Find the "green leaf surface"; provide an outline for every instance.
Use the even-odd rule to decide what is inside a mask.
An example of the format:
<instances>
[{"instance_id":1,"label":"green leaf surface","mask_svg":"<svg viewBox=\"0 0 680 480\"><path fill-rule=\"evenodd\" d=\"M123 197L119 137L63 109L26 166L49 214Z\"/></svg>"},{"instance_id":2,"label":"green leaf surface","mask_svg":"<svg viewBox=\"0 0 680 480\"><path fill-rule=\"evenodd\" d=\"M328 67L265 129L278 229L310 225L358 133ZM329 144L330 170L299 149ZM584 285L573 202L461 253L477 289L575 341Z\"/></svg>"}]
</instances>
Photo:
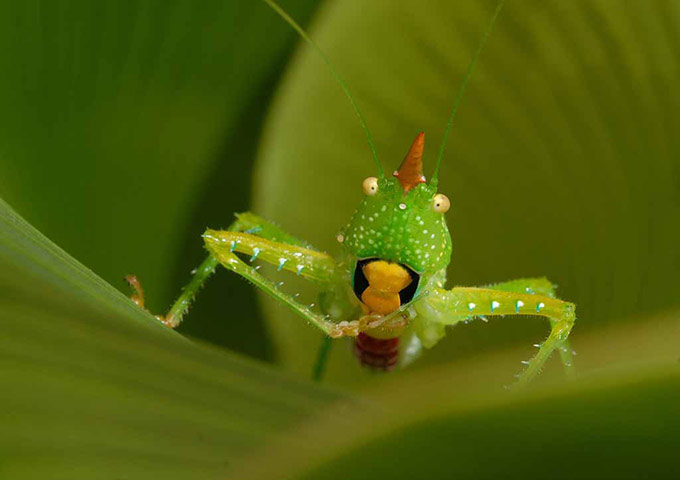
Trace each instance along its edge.
<instances>
[{"instance_id":1,"label":"green leaf surface","mask_svg":"<svg viewBox=\"0 0 680 480\"><path fill-rule=\"evenodd\" d=\"M288 378L235 355L195 344L165 327L40 234L0 200L0 383L3 393L0 397L0 476L4 479L33 478L69 479L82 478L222 478L243 453L277 437L321 408L346 397L322 388Z\"/></svg>"},{"instance_id":2,"label":"green leaf surface","mask_svg":"<svg viewBox=\"0 0 680 480\"><path fill-rule=\"evenodd\" d=\"M563 479L584 478L675 478L680 471L676 461L675 439L680 427L676 404L680 394L680 372L677 367L652 369L639 375L617 380L594 378L575 386L521 396L499 393L474 397L465 394L449 395L444 406L441 388L425 387L410 395L383 397L386 407L380 414L351 413L340 421L332 415L299 432L310 440L300 451L279 446L267 450L268 463L266 467L253 460L237 473L237 478L260 479L271 478L271 468L277 469L276 478L332 479L337 478L461 478L465 479L542 477ZM434 391L441 408L433 409L427 395ZM442 377L429 376L428 380L443 381Z\"/></svg>"},{"instance_id":3,"label":"green leaf surface","mask_svg":"<svg viewBox=\"0 0 680 480\"><path fill-rule=\"evenodd\" d=\"M448 276L452 285L478 285L524 277L545 275L559 286L559 296L576 303L578 319L573 340L599 326L638 318L679 305L677 273L680 267L680 141L680 95L675 87L680 82L680 3L664 1L638 2L591 1L550 2L538 1L508 1L486 45L459 110L442 166L440 189L452 199L452 209L447 215L455 246ZM418 131L426 131L425 174L431 174L450 108L465 71L496 4L491 1L348 1L326 3L310 31L347 81L372 130L386 171L395 170ZM277 97L264 134L257 178L256 210L330 252L338 252L335 236L362 198L361 181L376 171L355 114L317 55L305 46L294 59ZM546 323L539 319L509 319L457 328L413 368L468 356L503 345L529 345L546 337ZM295 372L310 370L319 336L302 325L293 329L279 306L265 302L282 362ZM330 381L364 384L373 381L352 365L351 348L334 349Z\"/></svg>"}]
</instances>

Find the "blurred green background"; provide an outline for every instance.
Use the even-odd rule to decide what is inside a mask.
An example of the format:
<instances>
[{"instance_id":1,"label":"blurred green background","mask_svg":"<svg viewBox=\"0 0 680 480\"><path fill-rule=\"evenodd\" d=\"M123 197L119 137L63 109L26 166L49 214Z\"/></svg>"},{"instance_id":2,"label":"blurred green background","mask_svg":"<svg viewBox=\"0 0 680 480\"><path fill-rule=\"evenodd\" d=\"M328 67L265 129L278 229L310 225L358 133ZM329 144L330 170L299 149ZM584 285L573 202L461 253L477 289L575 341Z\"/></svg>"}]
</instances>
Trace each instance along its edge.
<instances>
[{"instance_id":1,"label":"blurred green background","mask_svg":"<svg viewBox=\"0 0 680 480\"><path fill-rule=\"evenodd\" d=\"M331 253L336 253L335 236L362 197L361 180L374 173L369 151L355 115L320 59L261 1L167 1L0 1L0 197L47 237L125 295L124 275L135 272L144 283L151 311L165 310L204 255L200 235L205 228L228 226L235 212L252 209ZM607 402L628 400L641 421L618 431L645 430L636 442L619 444L619 462L644 443L663 447L677 435L677 370L645 376L636 370L642 365L678 363L680 254L680 93L680 3L671 1L508 1L474 72L448 144L440 184L453 203L448 218L455 244L449 283L473 285L543 274L559 285L559 295L578 304L578 322L572 336L582 374L614 371L623 384L594 381L582 390L545 394L502 413L485 403L479 425L500 425L490 450L501 452L522 429L494 417L528 419L547 402L578 404L560 434L552 433L554 418L542 416L534 429L547 442L560 438L578 459L578 440L597 417L591 448L602 448L626 412L608 411ZM244 371L233 381L262 400L271 427L247 445L271 448L273 463L295 474L295 457L329 460L324 479L350 462L325 457L349 455L356 460L357 478L377 454L356 449L372 440L394 451L419 451L432 438L454 443L433 419L446 418L452 432L469 432L469 393L484 383L496 387L506 382L547 332L545 321L537 318L495 320L459 327L409 371L379 378L358 369L345 340L334 346L326 384L336 390L320 394L314 386L291 387L309 376L321 335L237 277L221 272L209 282L179 332L271 364L285 376ZM496 2L490 1L287 0L281 5L310 31L347 81L372 130L386 172L396 168L418 130L426 131L426 175L431 171L451 103ZM145 378L125 382L100 412L130 420L117 398L149 409L170 388L191 395L192 383L174 385L171 366L158 370L135 330L150 319L127 309L125 299L104 285L91 303L85 286L97 277L74 282L75 274L55 260L54 274L41 274L43 253L31 253L35 231L16 237L11 214L0 248L1 311L6 344L37 363L46 344L71 376L73 364L95 364L105 378L126 379L119 352L132 352L153 364ZM332 417L325 405L349 392L382 405L403 406L410 412L395 423L360 407L356 421L339 426L325 420L294 429L293 439L308 434L320 441L313 447L287 449L290 426L306 423L300 398L321 396L309 411ZM53 409L32 417L39 393L29 387L41 383L34 369L7 374L16 391L17 431L38 425L37 418L62 418L64 403L75 408L103 388L83 380L83 395L55 387ZM236 360L220 351L207 350L192 367L207 384L192 394L204 422L257 412L237 402L230 412L215 407L226 391L208 379L232 374ZM176 337L146 326L149 341L189 370ZM171 429L173 419L193 419L188 398L150 426L149 441ZM399 475L440 468L429 452L406 469L385 463L384 474ZM208 449L190 459L214 475L224 465L210 462L220 449ZM109 356L73 349L86 339L113 346ZM89 327L105 298L116 308L102 317L102 331ZM164 385L135 404L138 386L152 379ZM559 367L551 363L539 383L559 385ZM128 444L130 430L112 432L112 444ZM667 451L661 448L645 457L663 466ZM295 414L263 399L266 394L296 408ZM433 410L413 408L429 390ZM242 475L256 477L259 466L255 455ZM185 447L194 437L168 441L167 449ZM367 418L376 417L382 428L364 433ZM185 470L168 465L163 474L184 478ZM154 472L151 452L137 466ZM32 344L31 328L43 332L43 344ZM506 450L529 462L528 448ZM88 422L72 438L89 440ZM249 381L273 385L274 392L250 386ZM225 441L219 428L206 442ZM215 362L214 371L202 371L201 362ZM459 475L475 473L474 467L460 466ZM298 388L302 394L288 398L281 393Z\"/></svg>"},{"instance_id":2,"label":"blurred green background","mask_svg":"<svg viewBox=\"0 0 680 480\"><path fill-rule=\"evenodd\" d=\"M204 255L200 236L207 227L229 226L235 213L250 208L251 171L262 123L279 78L298 37L261 2L223 1L195 2L182 1L112 1L4 2L0 4L2 59L0 104L4 112L1 131L0 195L36 227L111 284L127 292L122 276L137 273L146 287L149 306L153 312L165 310ZM273 357L259 317L252 288L239 279L219 274L208 286L194 312L193 321L182 326L184 332L264 359ZM304 23L310 18L317 1L297 0L285 4L290 13ZM239 321L225 321L233 314Z\"/></svg>"}]
</instances>

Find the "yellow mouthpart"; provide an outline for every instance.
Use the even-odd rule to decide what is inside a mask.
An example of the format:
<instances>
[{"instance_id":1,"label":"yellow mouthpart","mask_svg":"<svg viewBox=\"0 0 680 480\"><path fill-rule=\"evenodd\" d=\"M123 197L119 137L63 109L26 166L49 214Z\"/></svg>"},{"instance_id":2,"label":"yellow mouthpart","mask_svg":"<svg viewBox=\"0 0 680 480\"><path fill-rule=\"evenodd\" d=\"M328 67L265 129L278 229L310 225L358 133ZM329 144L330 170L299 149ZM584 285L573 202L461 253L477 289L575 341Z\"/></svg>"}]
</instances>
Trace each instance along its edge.
<instances>
[{"instance_id":1,"label":"yellow mouthpart","mask_svg":"<svg viewBox=\"0 0 680 480\"><path fill-rule=\"evenodd\" d=\"M396 310L401 306L399 292L409 285L412 280L407 270L399 264L385 262L384 260L375 261L363 266L363 272L369 284L365 291L362 293L361 300L369 309L371 313L377 313L382 315L386 315Z\"/></svg>"}]
</instances>

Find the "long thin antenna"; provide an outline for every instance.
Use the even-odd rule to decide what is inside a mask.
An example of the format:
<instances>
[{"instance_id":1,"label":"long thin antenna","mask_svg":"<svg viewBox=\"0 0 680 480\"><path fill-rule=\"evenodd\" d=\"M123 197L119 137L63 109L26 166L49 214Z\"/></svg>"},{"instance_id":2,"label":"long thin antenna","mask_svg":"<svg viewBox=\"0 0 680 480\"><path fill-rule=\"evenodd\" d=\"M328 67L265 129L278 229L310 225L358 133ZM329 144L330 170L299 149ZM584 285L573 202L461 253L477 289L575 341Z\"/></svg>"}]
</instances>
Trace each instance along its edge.
<instances>
[{"instance_id":1,"label":"long thin antenna","mask_svg":"<svg viewBox=\"0 0 680 480\"><path fill-rule=\"evenodd\" d=\"M501 10L505 0L499 0L499 1L486 29L475 53L466 71L463 81L455 99L450 116L447 123L443 139L440 146L436 166L431 181L432 185L436 186L438 182L438 174L446 145L448 137L450 133L456 113L463 95L476 63L490 33Z\"/></svg>"},{"instance_id":2,"label":"long thin antenna","mask_svg":"<svg viewBox=\"0 0 680 480\"><path fill-rule=\"evenodd\" d=\"M313 47L327 65L333 77L340 86L349 100L358 117L372 152L380 177L384 179L384 173L372 137L361 112L342 77L337 73L333 65L329 59L314 40L309 36L295 20L291 17L276 3L272 0L262 0L271 8L301 36L307 43Z\"/></svg>"}]
</instances>

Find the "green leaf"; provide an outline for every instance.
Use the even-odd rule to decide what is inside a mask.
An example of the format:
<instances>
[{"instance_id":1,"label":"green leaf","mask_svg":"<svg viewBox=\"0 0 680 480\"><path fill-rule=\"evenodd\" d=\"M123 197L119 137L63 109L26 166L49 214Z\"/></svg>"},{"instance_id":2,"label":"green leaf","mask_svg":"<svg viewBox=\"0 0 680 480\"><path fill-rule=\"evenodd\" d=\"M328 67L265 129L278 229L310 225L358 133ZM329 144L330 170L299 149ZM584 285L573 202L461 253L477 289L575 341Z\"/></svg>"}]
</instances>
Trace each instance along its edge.
<instances>
[{"instance_id":1,"label":"green leaf","mask_svg":"<svg viewBox=\"0 0 680 480\"><path fill-rule=\"evenodd\" d=\"M255 461L238 471L234 478L255 479L280 478L328 479L391 478L398 479L431 478L477 479L482 478L675 478L680 471L676 461L676 440L680 425L677 413L677 399L680 392L680 369L647 370L646 374L613 381L600 378L571 387L525 396L515 396L501 393L491 396L452 395L447 405L433 411L427 399L433 389L427 387L405 395L384 396L385 410L379 414L351 413L340 419L335 414L303 431L309 443L301 448L267 448L267 465ZM444 400L436 387L438 403Z\"/></svg>"},{"instance_id":2,"label":"green leaf","mask_svg":"<svg viewBox=\"0 0 680 480\"><path fill-rule=\"evenodd\" d=\"M0 383L3 393L0 397L0 471L2 478L49 478L53 479L98 478L223 478L246 451L277 437L324 406L344 398L340 394L283 376L233 354L198 345L165 327L40 234L0 200Z\"/></svg>"},{"instance_id":3,"label":"green leaf","mask_svg":"<svg viewBox=\"0 0 680 480\"><path fill-rule=\"evenodd\" d=\"M454 253L449 275L451 285L478 285L530 276L546 276L559 286L559 295L577 304L578 323L572 334L575 340L600 325L638 318L679 305L677 273L680 261L680 141L680 95L674 87L680 82L679 5L673 1L625 2L594 1L549 2L537 1L508 1L488 41L461 104L443 162L439 188L452 199L452 208L447 217L453 233ZM453 99L494 7L494 1L427 1L328 2L311 32L346 79L373 132L385 171L396 169L418 131L426 131L425 171L430 175ZM319 58L307 47L295 58L276 99L264 135L257 178L256 207L259 213L278 221L290 231L335 254L339 249L334 239L362 197L361 181L376 171L355 114ZM413 368L454 358L462 358L503 345L530 345L547 334L544 320L519 318L457 328ZM304 325L292 330L281 308L265 302L282 361L293 371L308 372L319 338ZM335 348L330 379L348 384L371 382L369 375L358 381L349 348Z\"/></svg>"}]
</instances>

